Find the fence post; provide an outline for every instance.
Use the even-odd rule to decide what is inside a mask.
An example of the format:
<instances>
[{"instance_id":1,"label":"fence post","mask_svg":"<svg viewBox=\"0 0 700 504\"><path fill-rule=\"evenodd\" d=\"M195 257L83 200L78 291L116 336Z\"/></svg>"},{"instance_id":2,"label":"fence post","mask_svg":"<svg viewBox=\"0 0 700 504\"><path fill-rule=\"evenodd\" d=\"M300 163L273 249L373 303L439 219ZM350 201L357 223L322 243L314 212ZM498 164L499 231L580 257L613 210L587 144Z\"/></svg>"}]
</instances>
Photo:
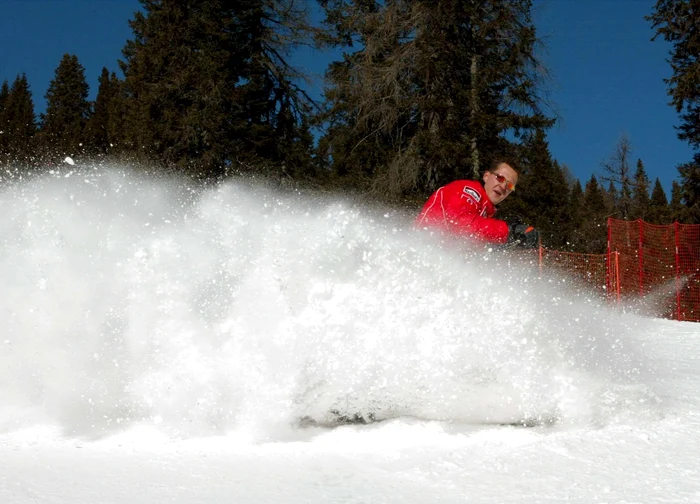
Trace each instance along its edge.
<instances>
[{"instance_id":1,"label":"fence post","mask_svg":"<svg viewBox=\"0 0 700 504\"><path fill-rule=\"evenodd\" d=\"M605 275L607 292L610 293L612 292L612 281L611 276L612 272L611 259L611 219L612 218L608 217L607 222L607 252L606 271Z\"/></svg>"},{"instance_id":2,"label":"fence post","mask_svg":"<svg viewBox=\"0 0 700 504\"><path fill-rule=\"evenodd\" d=\"M680 267L679 244L680 239L679 236L679 225L678 221L674 221L674 233L675 251L676 295L676 303L677 307L676 314L676 319L681 321L681 305L680 292L681 288L680 275Z\"/></svg>"},{"instance_id":3,"label":"fence post","mask_svg":"<svg viewBox=\"0 0 700 504\"><path fill-rule=\"evenodd\" d=\"M615 277L616 295L618 307L620 304L620 282L619 259L619 252L615 251Z\"/></svg>"},{"instance_id":4,"label":"fence post","mask_svg":"<svg viewBox=\"0 0 700 504\"><path fill-rule=\"evenodd\" d=\"M639 291L639 295L641 299L644 295L643 287L644 279L643 256L643 222L640 217L638 220L638 271Z\"/></svg>"}]
</instances>

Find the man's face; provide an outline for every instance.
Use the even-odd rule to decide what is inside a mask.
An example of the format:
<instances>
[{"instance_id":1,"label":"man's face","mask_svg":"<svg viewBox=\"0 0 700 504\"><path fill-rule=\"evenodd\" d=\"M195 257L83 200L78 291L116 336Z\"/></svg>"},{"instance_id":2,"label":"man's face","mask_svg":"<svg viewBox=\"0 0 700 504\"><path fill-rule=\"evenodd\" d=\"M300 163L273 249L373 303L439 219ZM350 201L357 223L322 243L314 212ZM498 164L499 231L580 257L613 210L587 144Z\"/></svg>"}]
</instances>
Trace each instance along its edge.
<instances>
[{"instance_id":1,"label":"man's face","mask_svg":"<svg viewBox=\"0 0 700 504\"><path fill-rule=\"evenodd\" d=\"M505 163L501 163L492 171L486 171L483 176L484 188L491 202L496 205L502 201L513 191L518 180L518 174L511 166Z\"/></svg>"}]
</instances>

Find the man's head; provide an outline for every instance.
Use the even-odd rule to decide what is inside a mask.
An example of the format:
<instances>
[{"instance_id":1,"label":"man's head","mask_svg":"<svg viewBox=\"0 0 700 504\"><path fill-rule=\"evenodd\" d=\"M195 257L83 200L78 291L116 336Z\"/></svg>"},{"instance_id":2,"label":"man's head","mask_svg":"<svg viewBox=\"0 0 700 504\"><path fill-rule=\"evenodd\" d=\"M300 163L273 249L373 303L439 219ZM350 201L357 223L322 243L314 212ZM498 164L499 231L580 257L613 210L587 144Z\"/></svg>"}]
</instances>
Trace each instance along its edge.
<instances>
[{"instance_id":1,"label":"man's head","mask_svg":"<svg viewBox=\"0 0 700 504\"><path fill-rule=\"evenodd\" d=\"M504 161L495 161L492 165L490 169L483 173L484 188L491 202L496 205L503 201L514 189L518 181L518 173L510 164Z\"/></svg>"}]
</instances>

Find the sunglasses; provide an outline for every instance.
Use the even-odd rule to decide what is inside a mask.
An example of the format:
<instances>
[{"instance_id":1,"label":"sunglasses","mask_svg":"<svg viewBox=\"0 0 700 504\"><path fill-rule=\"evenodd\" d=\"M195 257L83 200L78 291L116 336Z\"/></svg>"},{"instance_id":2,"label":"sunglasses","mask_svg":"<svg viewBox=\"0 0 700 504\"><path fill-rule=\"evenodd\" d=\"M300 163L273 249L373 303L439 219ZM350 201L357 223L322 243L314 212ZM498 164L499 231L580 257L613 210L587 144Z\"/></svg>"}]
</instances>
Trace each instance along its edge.
<instances>
[{"instance_id":1,"label":"sunglasses","mask_svg":"<svg viewBox=\"0 0 700 504\"><path fill-rule=\"evenodd\" d=\"M513 191L515 188L515 184L514 184L506 179L506 177L500 174L496 173L492 173L495 177L498 183L501 184L505 182L506 184L506 189L509 191Z\"/></svg>"}]
</instances>

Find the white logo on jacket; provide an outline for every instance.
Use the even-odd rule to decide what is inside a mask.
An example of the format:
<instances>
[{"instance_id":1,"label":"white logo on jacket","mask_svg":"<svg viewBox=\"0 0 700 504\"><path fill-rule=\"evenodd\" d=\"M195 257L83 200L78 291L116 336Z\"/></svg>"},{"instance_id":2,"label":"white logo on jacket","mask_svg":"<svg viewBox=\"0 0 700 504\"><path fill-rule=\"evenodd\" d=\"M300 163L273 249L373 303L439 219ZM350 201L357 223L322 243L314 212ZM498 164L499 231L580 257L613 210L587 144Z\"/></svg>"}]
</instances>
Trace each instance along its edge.
<instances>
[{"instance_id":1,"label":"white logo on jacket","mask_svg":"<svg viewBox=\"0 0 700 504\"><path fill-rule=\"evenodd\" d=\"M477 202L480 202L481 198L481 196L478 191L468 186L465 186L463 190L464 193L469 196Z\"/></svg>"}]
</instances>

